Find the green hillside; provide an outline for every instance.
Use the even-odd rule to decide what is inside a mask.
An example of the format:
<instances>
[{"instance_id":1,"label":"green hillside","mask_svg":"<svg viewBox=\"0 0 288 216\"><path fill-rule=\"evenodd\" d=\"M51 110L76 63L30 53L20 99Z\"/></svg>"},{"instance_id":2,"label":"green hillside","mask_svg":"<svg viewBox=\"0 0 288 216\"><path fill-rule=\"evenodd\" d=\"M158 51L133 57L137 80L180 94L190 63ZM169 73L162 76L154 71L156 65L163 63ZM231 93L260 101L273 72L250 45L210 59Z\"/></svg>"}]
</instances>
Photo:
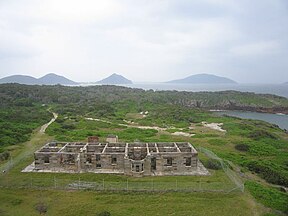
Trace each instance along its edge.
<instances>
[{"instance_id":1,"label":"green hillside","mask_svg":"<svg viewBox=\"0 0 288 216\"><path fill-rule=\"evenodd\" d=\"M208 92L146 91L138 89L110 86L76 87L50 86L31 86L12 84L0 85L0 146L1 154L8 152L8 158L1 157L0 170L6 169L0 176L0 215L39 215L39 209L46 209L48 215L97 215L106 210L114 215L231 215L231 211L236 215L287 215L288 194L283 189L288 187L288 134L278 127L262 121L250 120L214 115L209 109L217 108L226 109L237 109L273 112L281 110L287 111L288 99L272 95L263 95L231 91L219 92ZM120 141L127 142L139 141L144 142L182 142L189 142L199 149L204 148L213 152L224 161L225 165L245 184L245 192L227 190L231 185L230 177L221 169L212 168L210 157L199 151L199 158L209 169L211 176L182 176L135 178L124 176L86 173L80 174L48 173L21 173L22 169L29 165L33 160L33 152L49 140L68 141L86 141L88 136L97 135L103 142L108 134L118 134ZM142 185L146 182L158 184L166 190L161 192L107 191L94 191L90 189L70 189L65 186L76 181L89 182L101 182L110 182L129 182ZM51 111L60 114L55 122L49 126L45 135L38 132L40 126L52 119ZM180 188L191 184L202 188L202 192L173 192L176 186ZM204 123L222 123L221 127L225 132L207 127ZM222 183L216 186L221 190L213 192L215 183ZM181 132L190 136L175 135L174 132ZM147 126L142 128L137 126Z\"/></svg>"}]
</instances>

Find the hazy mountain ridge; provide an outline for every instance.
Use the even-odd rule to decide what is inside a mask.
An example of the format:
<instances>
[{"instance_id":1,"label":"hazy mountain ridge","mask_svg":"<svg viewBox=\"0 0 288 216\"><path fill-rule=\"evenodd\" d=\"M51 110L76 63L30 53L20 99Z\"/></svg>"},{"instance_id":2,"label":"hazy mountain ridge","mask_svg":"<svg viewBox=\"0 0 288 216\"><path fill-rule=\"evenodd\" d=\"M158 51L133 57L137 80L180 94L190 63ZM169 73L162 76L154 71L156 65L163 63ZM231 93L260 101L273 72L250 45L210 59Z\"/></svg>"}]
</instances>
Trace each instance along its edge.
<instances>
[{"instance_id":1,"label":"hazy mountain ridge","mask_svg":"<svg viewBox=\"0 0 288 216\"><path fill-rule=\"evenodd\" d=\"M132 84L134 83L130 80L126 78L121 75L119 75L115 73L113 74L108 77L97 82L95 83L100 84Z\"/></svg>"},{"instance_id":2,"label":"hazy mountain ridge","mask_svg":"<svg viewBox=\"0 0 288 216\"><path fill-rule=\"evenodd\" d=\"M48 74L38 79L41 83L48 85L54 85L58 84L69 85L74 85L78 84L78 83L66 78L66 77L58 75L51 73Z\"/></svg>"},{"instance_id":3,"label":"hazy mountain ridge","mask_svg":"<svg viewBox=\"0 0 288 216\"><path fill-rule=\"evenodd\" d=\"M231 79L210 74L195 74L197 75L192 75L182 79L172 80L165 83L169 83L186 84L188 83L195 84L237 84L237 82Z\"/></svg>"},{"instance_id":4,"label":"hazy mountain ridge","mask_svg":"<svg viewBox=\"0 0 288 216\"><path fill-rule=\"evenodd\" d=\"M11 76L5 77L1 79L0 78L0 83L13 83L26 84L30 85L31 84L39 84L39 80L31 76L23 75L13 75Z\"/></svg>"},{"instance_id":5,"label":"hazy mountain ridge","mask_svg":"<svg viewBox=\"0 0 288 216\"><path fill-rule=\"evenodd\" d=\"M1 80L0 78L0 83L16 83L30 85L55 85L59 84L64 85L77 85L78 83L71 80L63 76L59 76L59 75L53 73L49 73L42 77L38 78L38 79L31 76L23 75L14 75L2 78Z\"/></svg>"}]
</instances>

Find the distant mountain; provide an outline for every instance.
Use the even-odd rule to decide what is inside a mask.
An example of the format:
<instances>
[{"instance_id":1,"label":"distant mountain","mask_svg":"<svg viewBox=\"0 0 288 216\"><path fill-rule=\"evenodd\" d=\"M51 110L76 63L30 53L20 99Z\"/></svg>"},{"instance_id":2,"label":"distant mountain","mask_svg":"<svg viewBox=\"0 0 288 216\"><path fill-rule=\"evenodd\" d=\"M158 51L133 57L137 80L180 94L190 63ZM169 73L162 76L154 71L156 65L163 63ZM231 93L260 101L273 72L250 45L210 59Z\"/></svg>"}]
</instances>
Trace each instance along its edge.
<instances>
[{"instance_id":1,"label":"distant mountain","mask_svg":"<svg viewBox=\"0 0 288 216\"><path fill-rule=\"evenodd\" d=\"M54 85L58 84L63 85L75 85L79 83L77 83L62 76L61 76L51 73L48 74L38 79L30 76L22 75L14 75L2 78L1 80L0 78L0 83L15 83L31 85Z\"/></svg>"},{"instance_id":2,"label":"distant mountain","mask_svg":"<svg viewBox=\"0 0 288 216\"><path fill-rule=\"evenodd\" d=\"M35 78L30 76L22 75L13 75L11 76L5 77L1 79L0 78L0 83L13 83L26 84L30 85L28 84L39 84L39 83L38 79Z\"/></svg>"},{"instance_id":3,"label":"distant mountain","mask_svg":"<svg viewBox=\"0 0 288 216\"><path fill-rule=\"evenodd\" d=\"M106 78L95 83L102 84L132 84L132 81L127 79L124 77L115 73Z\"/></svg>"},{"instance_id":4,"label":"distant mountain","mask_svg":"<svg viewBox=\"0 0 288 216\"><path fill-rule=\"evenodd\" d=\"M38 79L40 83L47 85L54 85L58 84L65 85L74 85L79 84L71 80L64 77L65 76L60 76L56 74L52 73L50 73Z\"/></svg>"},{"instance_id":5,"label":"distant mountain","mask_svg":"<svg viewBox=\"0 0 288 216\"><path fill-rule=\"evenodd\" d=\"M238 83L226 77L222 77L210 74L196 74L198 75L194 75L181 79L169 81L166 83L188 84L234 84Z\"/></svg>"}]
</instances>

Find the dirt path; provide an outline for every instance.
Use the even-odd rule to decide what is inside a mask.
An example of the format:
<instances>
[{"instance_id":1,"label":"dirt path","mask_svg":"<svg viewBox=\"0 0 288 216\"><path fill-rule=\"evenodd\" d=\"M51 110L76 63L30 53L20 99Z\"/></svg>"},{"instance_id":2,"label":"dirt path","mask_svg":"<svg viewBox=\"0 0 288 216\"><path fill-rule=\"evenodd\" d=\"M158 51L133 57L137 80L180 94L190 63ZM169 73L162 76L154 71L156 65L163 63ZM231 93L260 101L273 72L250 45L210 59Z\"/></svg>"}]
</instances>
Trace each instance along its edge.
<instances>
[{"instance_id":1,"label":"dirt path","mask_svg":"<svg viewBox=\"0 0 288 216\"><path fill-rule=\"evenodd\" d=\"M35 131L31 134L31 136L30 140L20 145L24 146L23 147L23 151L16 156L14 157L10 157L10 159L5 163L0 166L0 175L6 173L10 170L17 164L29 156L32 156L35 151L36 150L46 142L50 140L52 138L45 134L45 132L49 125L53 123L57 118L58 116L57 114L52 112L53 116L53 118L47 123L41 126L41 128Z\"/></svg>"},{"instance_id":2,"label":"dirt path","mask_svg":"<svg viewBox=\"0 0 288 216\"><path fill-rule=\"evenodd\" d=\"M48 123L47 123L42 126L41 127L39 131L41 133L45 133L45 132L49 125L53 123L58 117L58 114L57 114L53 112L52 111L53 117Z\"/></svg>"},{"instance_id":3,"label":"dirt path","mask_svg":"<svg viewBox=\"0 0 288 216\"><path fill-rule=\"evenodd\" d=\"M145 126L137 125L125 124L115 123L108 121L99 119L89 118L84 118L87 120L93 121L97 121L106 123L111 124L116 124L120 126L128 127L132 128L147 129L153 129L159 131L157 132L162 132L167 130L170 129L176 129L175 127L163 128L156 126ZM180 131L184 128L179 128L178 127L179 131L172 133L170 133L171 135L180 136L184 136L191 137L195 135L195 134L188 133ZM170 132L166 132L168 133Z\"/></svg>"}]
</instances>

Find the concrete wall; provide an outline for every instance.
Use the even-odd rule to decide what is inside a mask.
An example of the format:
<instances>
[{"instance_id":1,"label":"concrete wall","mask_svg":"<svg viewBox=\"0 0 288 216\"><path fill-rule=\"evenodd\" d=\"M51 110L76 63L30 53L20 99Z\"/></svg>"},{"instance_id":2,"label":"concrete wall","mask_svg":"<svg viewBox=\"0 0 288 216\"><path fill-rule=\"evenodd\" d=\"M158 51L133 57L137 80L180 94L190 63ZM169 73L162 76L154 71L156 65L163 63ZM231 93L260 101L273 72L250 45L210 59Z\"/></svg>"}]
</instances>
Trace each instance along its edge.
<instances>
[{"instance_id":1,"label":"concrete wall","mask_svg":"<svg viewBox=\"0 0 288 216\"><path fill-rule=\"evenodd\" d=\"M159 152L152 148L153 144L150 145L150 151L147 155L148 147L146 153L144 146L141 150L143 144L136 144L137 145L134 150L132 146L128 148L128 144L119 143L102 145L102 144L93 143L91 146L87 145L80 148L80 144L68 144L60 149L56 153L54 146L50 147L52 152L49 152L49 145L47 144L40 150L34 153L35 161L35 169L46 170L83 172L92 172L99 173L103 172L108 173L121 173L126 175L142 177L140 176L161 175L188 175L197 169L198 154L196 150L190 151L188 148L182 152L179 148L175 147L170 142L167 148L163 147L165 143L158 144L160 145ZM151 168L153 157L156 162L156 168L155 170ZM191 158L191 165L187 167L186 158ZM142 157L138 157L140 153Z\"/></svg>"}]
</instances>

